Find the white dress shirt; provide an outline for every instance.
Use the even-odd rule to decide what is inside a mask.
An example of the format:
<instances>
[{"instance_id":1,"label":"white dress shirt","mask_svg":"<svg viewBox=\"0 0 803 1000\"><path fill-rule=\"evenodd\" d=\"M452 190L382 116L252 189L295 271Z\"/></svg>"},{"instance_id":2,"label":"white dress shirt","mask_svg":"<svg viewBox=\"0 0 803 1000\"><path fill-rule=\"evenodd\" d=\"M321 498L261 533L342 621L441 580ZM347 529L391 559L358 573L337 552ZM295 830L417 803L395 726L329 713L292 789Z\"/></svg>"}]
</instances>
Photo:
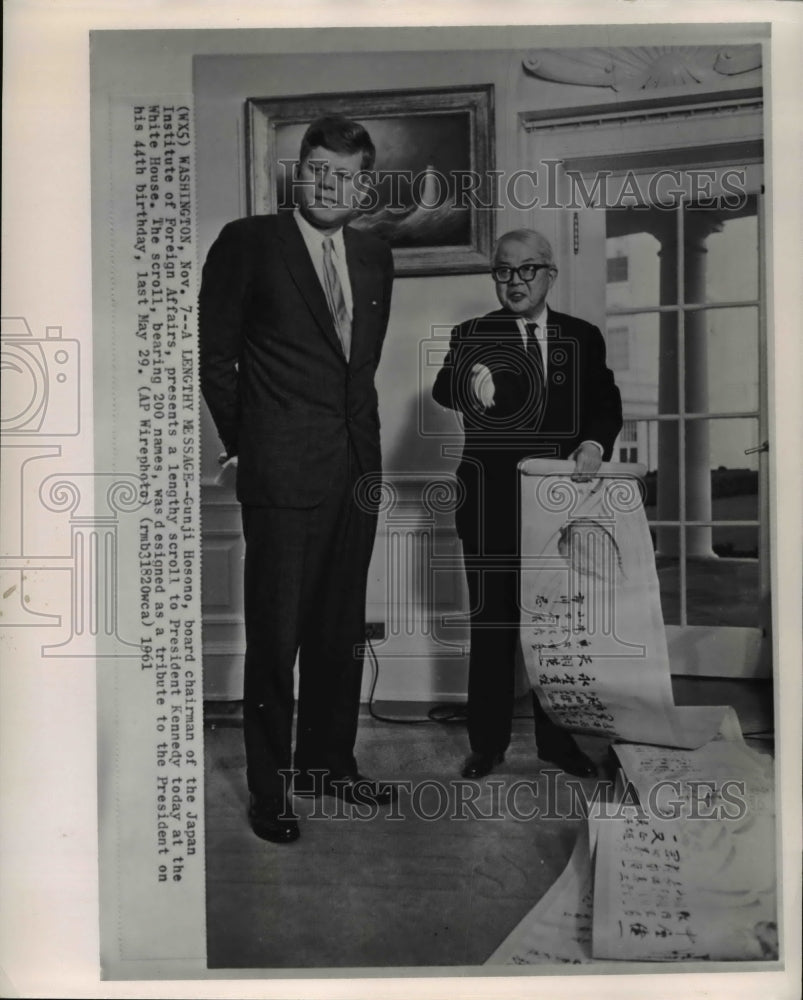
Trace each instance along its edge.
<instances>
[{"instance_id":1,"label":"white dress shirt","mask_svg":"<svg viewBox=\"0 0 803 1000\"><path fill-rule=\"evenodd\" d=\"M343 292L346 307L350 321L353 317L353 298L346 259L346 254L342 228L331 234L324 234L309 223L301 214L298 208L294 208L293 215L306 245L316 272L322 287L325 291L323 259L323 242L327 237L331 238L333 246L332 260L338 275Z\"/></svg>"}]
</instances>

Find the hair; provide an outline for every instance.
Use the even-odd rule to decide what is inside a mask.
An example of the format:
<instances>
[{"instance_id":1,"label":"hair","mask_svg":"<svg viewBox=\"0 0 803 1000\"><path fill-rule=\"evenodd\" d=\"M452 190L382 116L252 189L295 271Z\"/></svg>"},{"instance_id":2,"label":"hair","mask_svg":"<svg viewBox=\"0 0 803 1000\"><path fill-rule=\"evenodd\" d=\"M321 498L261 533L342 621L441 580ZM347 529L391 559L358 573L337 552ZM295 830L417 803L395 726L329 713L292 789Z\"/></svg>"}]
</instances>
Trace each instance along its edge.
<instances>
[{"instance_id":1,"label":"hair","mask_svg":"<svg viewBox=\"0 0 803 1000\"><path fill-rule=\"evenodd\" d=\"M492 258L495 260L501 245L509 241L515 241L525 244L533 250L536 256L542 257L545 264L554 266L554 254L550 243L540 232L530 229L518 229L506 233L499 237L494 246Z\"/></svg>"},{"instance_id":2,"label":"hair","mask_svg":"<svg viewBox=\"0 0 803 1000\"><path fill-rule=\"evenodd\" d=\"M368 132L361 124L340 115L327 115L314 120L308 127L302 139L299 157L300 163L305 160L313 148L321 147L333 152L350 154L362 152L361 168L366 171L373 167L376 156L375 147Z\"/></svg>"}]
</instances>

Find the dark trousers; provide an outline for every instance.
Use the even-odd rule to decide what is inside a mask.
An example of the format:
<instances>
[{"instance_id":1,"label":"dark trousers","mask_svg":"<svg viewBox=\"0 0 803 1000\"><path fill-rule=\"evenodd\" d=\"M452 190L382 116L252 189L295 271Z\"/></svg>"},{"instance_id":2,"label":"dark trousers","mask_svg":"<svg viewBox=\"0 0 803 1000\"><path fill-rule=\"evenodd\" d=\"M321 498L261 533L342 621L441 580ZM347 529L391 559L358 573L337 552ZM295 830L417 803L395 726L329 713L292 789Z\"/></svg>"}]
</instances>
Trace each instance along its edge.
<instances>
[{"instance_id":1,"label":"dark trousers","mask_svg":"<svg viewBox=\"0 0 803 1000\"><path fill-rule=\"evenodd\" d=\"M470 601L470 645L467 718L470 747L473 752L492 755L505 752L510 742L514 701L516 655L520 639L519 577L520 563L518 555L504 554L480 556L472 540L463 539L464 561ZM566 739L568 735L547 716L536 696L532 691L537 747L546 751Z\"/></svg>"},{"instance_id":2,"label":"dark trousers","mask_svg":"<svg viewBox=\"0 0 803 1000\"><path fill-rule=\"evenodd\" d=\"M353 772L363 660L360 648L365 640L365 608L367 576L376 530L376 513L358 507L353 498L353 462L320 506L312 509L275 508L243 506L242 515L245 540L245 602L246 648L244 688L244 729L248 788L257 795L281 796L286 788L279 771L292 767L293 665L299 653L299 689L295 767L322 768L337 774Z\"/></svg>"}]
</instances>

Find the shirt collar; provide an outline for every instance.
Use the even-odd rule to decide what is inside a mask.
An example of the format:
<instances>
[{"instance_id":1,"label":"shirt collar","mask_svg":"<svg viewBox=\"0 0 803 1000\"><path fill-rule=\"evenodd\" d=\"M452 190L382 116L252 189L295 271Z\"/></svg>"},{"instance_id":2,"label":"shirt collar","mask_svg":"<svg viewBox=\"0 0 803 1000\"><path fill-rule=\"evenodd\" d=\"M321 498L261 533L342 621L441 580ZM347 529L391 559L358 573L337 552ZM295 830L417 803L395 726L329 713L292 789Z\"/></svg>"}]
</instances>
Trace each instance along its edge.
<instances>
[{"instance_id":1,"label":"shirt collar","mask_svg":"<svg viewBox=\"0 0 803 1000\"><path fill-rule=\"evenodd\" d=\"M344 248L343 229L342 227L332 233L327 234L322 232L308 222L301 213L298 207L294 207L293 216L300 230L302 235L307 243L313 243L320 247L324 239L328 236L332 239L335 251L342 254Z\"/></svg>"},{"instance_id":2,"label":"shirt collar","mask_svg":"<svg viewBox=\"0 0 803 1000\"><path fill-rule=\"evenodd\" d=\"M527 331L527 327L534 325L539 329L534 334L539 341L545 341L547 337L548 307L546 303L534 319L526 319L522 316L517 316L517 322L520 333L526 344L528 335Z\"/></svg>"},{"instance_id":3,"label":"shirt collar","mask_svg":"<svg viewBox=\"0 0 803 1000\"><path fill-rule=\"evenodd\" d=\"M545 335L547 324L547 318L548 308L545 303L542 309L534 319L526 321L529 323L535 323L543 333Z\"/></svg>"}]
</instances>

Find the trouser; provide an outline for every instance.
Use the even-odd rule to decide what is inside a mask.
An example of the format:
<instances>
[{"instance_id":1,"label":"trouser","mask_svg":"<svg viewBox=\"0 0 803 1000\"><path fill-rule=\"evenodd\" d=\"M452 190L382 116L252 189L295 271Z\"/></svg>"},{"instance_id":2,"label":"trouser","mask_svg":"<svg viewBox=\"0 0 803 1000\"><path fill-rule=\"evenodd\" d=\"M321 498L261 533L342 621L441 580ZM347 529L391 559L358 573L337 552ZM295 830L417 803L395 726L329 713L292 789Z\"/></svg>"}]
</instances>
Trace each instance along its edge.
<instances>
[{"instance_id":1,"label":"trouser","mask_svg":"<svg viewBox=\"0 0 803 1000\"><path fill-rule=\"evenodd\" d=\"M520 640L519 578L520 562L518 555L479 555L472 542L463 539L465 569L470 601L470 645L467 718L470 747L473 752L491 755L505 752L510 742L514 701L516 656ZM533 691L532 700L538 749L547 750L558 741L566 740L566 734L547 715Z\"/></svg>"},{"instance_id":2,"label":"trouser","mask_svg":"<svg viewBox=\"0 0 803 1000\"><path fill-rule=\"evenodd\" d=\"M246 646L244 692L244 729L248 790L262 796L279 796L286 788L280 772L292 764L293 678L295 658L299 655L299 687L295 767L324 768L336 774L353 772L362 673L367 575L376 531L376 512L364 510L353 500L353 463L319 507L302 509L243 506L242 515L245 540L245 606Z\"/></svg>"}]
</instances>

